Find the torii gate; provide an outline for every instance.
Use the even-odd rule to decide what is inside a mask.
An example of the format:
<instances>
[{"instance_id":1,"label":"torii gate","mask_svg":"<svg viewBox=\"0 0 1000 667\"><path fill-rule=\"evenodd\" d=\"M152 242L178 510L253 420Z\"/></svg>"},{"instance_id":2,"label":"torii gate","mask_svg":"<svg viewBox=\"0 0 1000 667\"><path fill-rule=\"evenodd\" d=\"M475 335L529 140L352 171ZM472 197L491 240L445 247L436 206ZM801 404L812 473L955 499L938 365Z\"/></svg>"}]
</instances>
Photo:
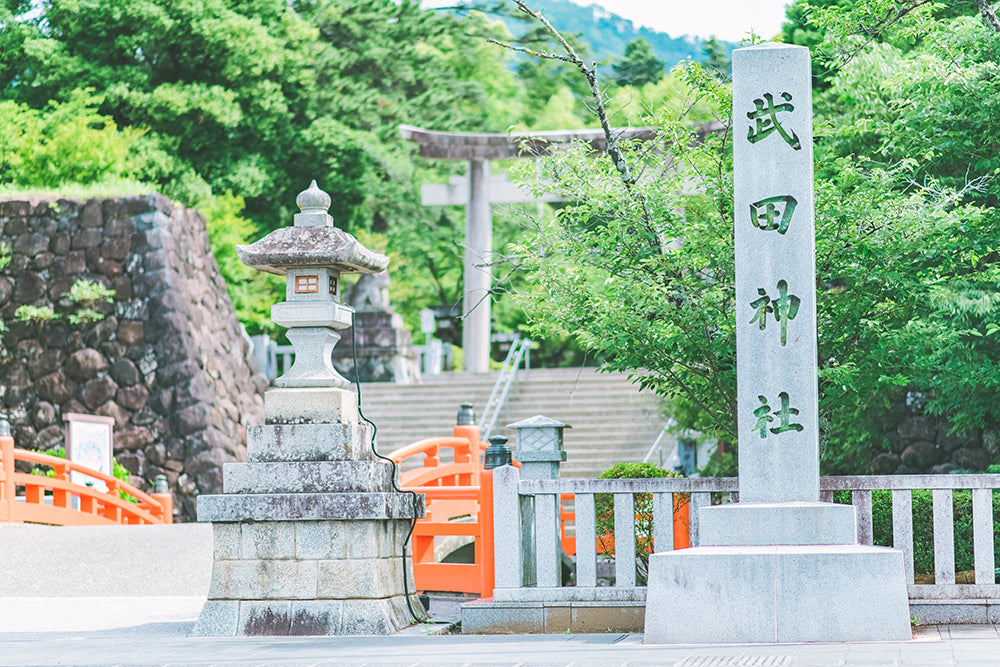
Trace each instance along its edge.
<instances>
[{"instance_id":1,"label":"torii gate","mask_svg":"<svg viewBox=\"0 0 1000 667\"><path fill-rule=\"evenodd\" d=\"M439 205L466 205L463 310L463 345L465 370L474 373L487 372L489 368L491 268L489 258L492 251L492 221L490 204L534 202L539 200L524 193L504 178L494 179L490 178L490 160L549 155L552 146L576 141L586 141L596 153L606 151L607 141L602 129L521 133L470 133L433 131L406 125L400 125L401 138L417 142L421 157L469 161L468 178L452 179L451 185L425 185L422 189L422 204L426 206ZM648 140L654 138L658 127L616 128L613 132L617 138ZM555 196L543 197L541 201L559 201Z\"/></svg>"}]
</instances>

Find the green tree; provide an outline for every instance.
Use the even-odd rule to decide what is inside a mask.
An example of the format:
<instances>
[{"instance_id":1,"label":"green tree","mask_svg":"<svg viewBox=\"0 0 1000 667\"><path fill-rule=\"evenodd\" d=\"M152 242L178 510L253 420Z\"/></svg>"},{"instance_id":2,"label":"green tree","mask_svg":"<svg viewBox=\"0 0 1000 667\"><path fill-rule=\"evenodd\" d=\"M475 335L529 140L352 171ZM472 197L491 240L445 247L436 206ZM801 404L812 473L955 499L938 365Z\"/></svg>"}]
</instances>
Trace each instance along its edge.
<instances>
[{"instance_id":1,"label":"green tree","mask_svg":"<svg viewBox=\"0 0 1000 667\"><path fill-rule=\"evenodd\" d=\"M724 79L731 78L732 64L724 44L715 36L711 36L705 42L703 46L703 51L706 59L704 65L706 69L719 75Z\"/></svg>"},{"instance_id":2,"label":"green tree","mask_svg":"<svg viewBox=\"0 0 1000 667\"><path fill-rule=\"evenodd\" d=\"M641 38L636 38L627 44L624 55L624 59L612 66L615 82L622 87L626 85L640 87L648 83L657 83L665 74L665 63L657 58L648 42Z\"/></svg>"},{"instance_id":3,"label":"green tree","mask_svg":"<svg viewBox=\"0 0 1000 667\"><path fill-rule=\"evenodd\" d=\"M65 102L53 102L40 111L9 100L0 101L0 183L21 188L53 188L70 183L87 185L103 181L128 179L142 166L133 153L133 146L142 133L131 128L119 130L112 118L97 113L102 99L88 90L73 89Z\"/></svg>"},{"instance_id":4,"label":"green tree","mask_svg":"<svg viewBox=\"0 0 1000 667\"><path fill-rule=\"evenodd\" d=\"M872 455L888 445L880 436L878 421L901 385L929 392L933 409L949 415L960 428L995 424L986 407L995 403L1000 380L996 360L1000 226L979 181L955 182L943 152L975 149L986 124L968 133L947 119L928 119L913 132L895 131L897 119L921 120L929 105L989 122L979 108L958 110L956 89L981 85L984 100L991 95L989 83L972 84L975 66L953 82L927 76L923 104L904 104L894 89L910 90L909 70L933 69L933 47L923 46L902 69L846 69L833 78L829 96L818 100L817 108L826 109L817 131L816 233L820 395L827 472L863 472ZM734 445L736 424L732 222L730 89L699 65L689 64L681 71L695 98L715 109L721 130L700 137L682 117L660 108L648 120L661 128L657 149L610 140L609 155L593 158L582 147L547 160L540 188L556 188L573 199L552 221L537 223L533 240L511 249L531 288L522 295L536 330L576 336L586 348L605 354L607 368L629 372L637 382L673 401L685 427L696 427ZM953 55L992 52L996 38L967 18L958 16L935 27ZM931 151L899 155L892 142L921 134L930 138ZM595 72L566 49L562 54L576 63L596 92ZM885 56L885 47L869 47L872 58ZM894 156L894 162L879 161L880 151ZM598 114L604 114L600 97L594 99Z\"/></svg>"},{"instance_id":5,"label":"green tree","mask_svg":"<svg viewBox=\"0 0 1000 667\"><path fill-rule=\"evenodd\" d=\"M289 3L282 0L179 2L172 0L82 0L75 2L6 3L0 10L0 90L8 131L0 142L0 180L16 184L133 176L186 205L205 207L221 264L234 299L252 329L265 323L248 299L274 300L247 284L227 244L287 224L295 196L314 177L333 197L332 213L338 225L356 231L370 229L390 236L389 246L405 248L397 288L428 282L433 271L447 293L461 293L461 212L446 211L448 235L420 231L440 226L441 213L420 207L418 187L424 182L445 180L457 166L432 164L415 157L415 147L399 138L398 125L402 122L440 129L504 131L521 115L522 96L506 60L484 57L484 35L506 35L503 27L480 16L461 21L450 14L422 10L416 0L307 0ZM409 321L428 302L404 307ZM85 99L76 90L93 91Z\"/></svg>"}]
</instances>

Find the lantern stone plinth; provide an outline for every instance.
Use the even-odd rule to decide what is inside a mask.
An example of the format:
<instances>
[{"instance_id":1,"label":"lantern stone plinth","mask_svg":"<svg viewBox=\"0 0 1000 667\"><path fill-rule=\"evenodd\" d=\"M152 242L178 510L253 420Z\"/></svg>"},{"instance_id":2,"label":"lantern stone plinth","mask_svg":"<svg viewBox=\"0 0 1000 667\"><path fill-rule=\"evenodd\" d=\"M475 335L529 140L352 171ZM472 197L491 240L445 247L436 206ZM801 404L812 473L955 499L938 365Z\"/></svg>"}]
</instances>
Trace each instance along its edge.
<instances>
[{"instance_id":1,"label":"lantern stone plinth","mask_svg":"<svg viewBox=\"0 0 1000 667\"><path fill-rule=\"evenodd\" d=\"M339 302L340 274L383 271L389 258L364 248L355 238L336 228L327 212L331 199L314 184L297 199L301 212L295 216L295 226L280 229L251 245L236 248L242 261L252 267L286 276L286 301L272 306L272 321L286 327L296 353L295 363L265 394L265 424L248 428L248 461L224 466L223 494L198 497L198 520L212 522L215 542L212 580L208 598L192 634L203 636L390 634L412 623L405 598L403 550L411 519L424 516L424 498L394 491L392 466L376 457L370 445L370 427L360 422L356 395L329 360L340 330L351 325L353 310ZM405 574L412 586L412 571Z\"/></svg>"}]
</instances>

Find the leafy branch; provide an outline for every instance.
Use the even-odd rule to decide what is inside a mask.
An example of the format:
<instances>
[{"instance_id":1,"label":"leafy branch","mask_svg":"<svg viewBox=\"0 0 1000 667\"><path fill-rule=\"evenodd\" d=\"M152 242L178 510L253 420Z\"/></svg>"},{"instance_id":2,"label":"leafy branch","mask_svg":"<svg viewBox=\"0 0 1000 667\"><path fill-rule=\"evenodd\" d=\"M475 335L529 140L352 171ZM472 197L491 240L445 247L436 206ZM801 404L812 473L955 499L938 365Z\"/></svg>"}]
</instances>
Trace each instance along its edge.
<instances>
[{"instance_id":1,"label":"leafy branch","mask_svg":"<svg viewBox=\"0 0 1000 667\"><path fill-rule=\"evenodd\" d=\"M640 218L647 232L647 243L662 253L662 248L645 197L642 192L636 189L637 180L627 161L619 143L619 136L612 130L603 95L598 84L595 62L588 66L564 37L542 14L534 11L522 0L513 0L520 11L540 23L548 33L556 39L562 50L563 54L540 50L535 50L490 38L486 41L513 51L540 58L565 62L577 68L587 80L594 106L593 111L598 118L607 143L606 151L612 161L627 192L633 197L639 205L641 213Z\"/></svg>"}]
</instances>

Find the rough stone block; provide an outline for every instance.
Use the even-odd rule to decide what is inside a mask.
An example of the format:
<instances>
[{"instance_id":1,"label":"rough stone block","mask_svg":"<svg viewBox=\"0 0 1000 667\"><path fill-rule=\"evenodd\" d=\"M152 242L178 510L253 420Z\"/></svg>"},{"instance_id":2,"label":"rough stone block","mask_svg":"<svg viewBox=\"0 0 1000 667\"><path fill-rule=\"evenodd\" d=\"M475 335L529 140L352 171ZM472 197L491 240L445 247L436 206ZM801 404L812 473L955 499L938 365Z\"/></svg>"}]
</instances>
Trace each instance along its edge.
<instances>
[{"instance_id":1,"label":"rough stone block","mask_svg":"<svg viewBox=\"0 0 1000 667\"><path fill-rule=\"evenodd\" d=\"M380 598L398 595L403 592L402 579L402 565L401 558L387 558L383 559L351 559L319 562L317 599ZM408 579L412 582L412 573Z\"/></svg>"},{"instance_id":2,"label":"rough stone block","mask_svg":"<svg viewBox=\"0 0 1000 667\"><path fill-rule=\"evenodd\" d=\"M634 602L617 604L609 602L598 605L573 605L572 610L571 626L574 633L642 632L644 628L645 604Z\"/></svg>"},{"instance_id":3,"label":"rough stone block","mask_svg":"<svg viewBox=\"0 0 1000 667\"><path fill-rule=\"evenodd\" d=\"M318 600L310 600L306 601L292 601L291 606L291 620L289 634L299 636L327 636L341 634L343 610L343 605L342 601Z\"/></svg>"},{"instance_id":4,"label":"rough stone block","mask_svg":"<svg viewBox=\"0 0 1000 667\"><path fill-rule=\"evenodd\" d=\"M240 605L239 634L245 636L287 636L290 630L291 614L291 603L287 601L243 601Z\"/></svg>"},{"instance_id":5,"label":"rough stone block","mask_svg":"<svg viewBox=\"0 0 1000 667\"><path fill-rule=\"evenodd\" d=\"M302 559L323 560L347 558L344 523L336 521L304 521L294 522L295 530L296 557Z\"/></svg>"},{"instance_id":6,"label":"rough stone block","mask_svg":"<svg viewBox=\"0 0 1000 667\"><path fill-rule=\"evenodd\" d=\"M292 522L249 522L241 524L241 559L286 559L295 557L295 529Z\"/></svg>"},{"instance_id":7,"label":"rough stone block","mask_svg":"<svg viewBox=\"0 0 1000 667\"><path fill-rule=\"evenodd\" d=\"M277 462L231 463L224 466L224 493L312 493L392 491L392 468L387 463L379 461L297 461L293 462Z\"/></svg>"},{"instance_id":8,"label":"rough stone block","mask_svg":"<svg viewBox=\"0 0 1000 667\"><path fill-rule=\"evenodd\" d=\"M777 642L824 641L905 640L911 637L908 601L904 576L903 556L901 551L876 547L849 546L829 547L795 547L779 550L776 563Z\"/></svg>"},{"instance_id":9,"label":"rough stone block","mask_svg":"<svg viewBox=\"0 0 1000 667\"><path fill-rule=\"evenodd\" d=\"M804 546L702 547L651 555L645 623L646 643L717 643L902 640L910 637L909 614L901 551L857 545Z\"/></svg>"},{"instance_id":10,"label":"rough stone block","mask_svg":"<svg viewBox=\"0 0 1000 667\"><path fill-rule=\"evenodd\" d=\"M543 607L543 614L544 632L553 634L567 632L571 630L572 626L572 609L568 606Z\"/></svg>"},{"instance_id":11,"label":"rough stone block","mask_svg":"<svg viewBox=\"0 0 1000 667\"><path fill-rule=\"evenodd\" d=\"M332 388L278 388L265 391L265 424L318 424L322 423L331 424L337 423L354 424L359 420L356 395L352 390Z\"/></svg>"},{"instance_id":12,"label":"rough stone block","mask_svg":"<svg viewBox=\"0 0 1000 667\"><path fill-rule=\"evenodd\" d=\"M215 560L231 560L240 558L241 550L241 533L240 524L236 523L213 523L214 550L213 552Z\"/></svg>"},{"instance_id":13,"label":"rough stone block","mask_svg":"<svg viewBox=\"0 0 1000 667\"><path fill-rule=\"evenodd\" d=\"M343 523L346 537L347 557L353 559L373 559L381 556L381 546L385 522L365 521L353 521Z\"/></svg>"},{"instance_id":14,"label":"rough stone block","mask_svg":"<svg viewBox=\"0 0 1000 667\"><path fill-rule=\"evenodd\" d=\"M367 429L360 425L338 424L275 424L263 426L251 426L248 430L248 463L267 462L314 461L369 460L373 457L365 434Z\"/></svg>"},{"instance_id":15,"label":"rough stone block","mask_svg":"<svg viewBox=\"0 0 1000 667\"><path fill-rule=\"evenodd\" d=\"M269 587L267 597L273 599L314 599L317 593L318 565L317 561L285 560L273 560L268 562L269 575L268 579Z\"/></svg>"},{"instance_id":16,"label":"rough stone block","mask_svg":"<svg viewBox=\"0 0 1000 667\"><path fill-rule=\"evenodd\" d=\"M216 561L213 566L212 579L208 595L209 599L266 599L269 586L269 573L267 563L263 561L235 560L228 561Z\"/></svg>"},{"instance_id":17,"label":"rough stone block","mask_svg":"<svg viewBox=\"0 0 1000 667\"><path fill-rule=\"evenodd\" d=\"M378 578L381 572L378 561L372 559L364 560L350 560L320 561L318 569L317 598L322 599L371 598L381 597L383 593Z\"/></svg>"},{"instance_id":18,"label":"rough stone block","mask_svg":"<svg viewBox=\"0 0 1000 667\"><path fill-rule=\"evenodd\" d=\"M373 634L382 635L393 634L397 629L394 620L394 612L388 600L381 599L365 600L353 599L343 601L343 610L341 634L346 635L369 635Z\"/></svg>"},{"instance_id":19,"label":"rough stone block","mask_svg":"<svg viewBox=\"0 0 1000 667\"><path fill-rule=\"evenodd\" d=\"M704 546L758 545L806 545L815 544L840 545L857 544L855 507L848 505L814 502L768 503L741 503L700 508L698 518L699 545Z\"/></svg>"},{"instance_id":20,"label":"rough stone block","mask_svg":"<svg viewBox=\"0 0 1000 667\"><path fill-rule=\"evenodd\" d=\"M997 623L998 615L994 611L991 615L990 611L998 609L997 605L989 605L986 600L913 600L910 604L910 615L922 624L978 624Z\"/></svg>"},{"instance_id":21,"label":"rough stone block","mask_svg":"<svg viewBox=\"0 0 1000 667\"><path fill-rule=\"evenodd\" d=\"M236 636L239 628L240 604L239 600L208 600L203 607L191 633L192 636L204 636L213 637Z\"/></svg>"},{"instance_id":22,"label":"rough stone block","mask_svg":"<svg viewBox=\"0 0 1000 667\"><path fill-rule=\"evenodd\" d=\"M539 632L544 626L544 609L540 606L504 606L475 602L462 605L462 628L463 634L477 634L481 633L498 634L525 634Z\"/></svg>"},{"instance_id":23,"label":"rough stone block","mask_svg":"<svg viewBox=\"0 0 1000 667\"><path fill-rule=\"evenodd\" d=\"M731 547L702 547L654 554L650 558L645 625L645 643L704 643L775 642L774 563L774 550L743 550ZM771 595L763 594L770 588Z\"/></svg>"},{"instance_id":24,"label":"rough stone block","mask_svg":"<svg viewBox=\"0 0 1000 667\"><path fill-rule=\"evenodd\" d=\"M245 521L396 519L419 518L425 515L424 497L393 492L387 493L268 494L228 495L201 495L197 497L198 521L226 522Z\"/></svg>"}]
</instances>

